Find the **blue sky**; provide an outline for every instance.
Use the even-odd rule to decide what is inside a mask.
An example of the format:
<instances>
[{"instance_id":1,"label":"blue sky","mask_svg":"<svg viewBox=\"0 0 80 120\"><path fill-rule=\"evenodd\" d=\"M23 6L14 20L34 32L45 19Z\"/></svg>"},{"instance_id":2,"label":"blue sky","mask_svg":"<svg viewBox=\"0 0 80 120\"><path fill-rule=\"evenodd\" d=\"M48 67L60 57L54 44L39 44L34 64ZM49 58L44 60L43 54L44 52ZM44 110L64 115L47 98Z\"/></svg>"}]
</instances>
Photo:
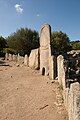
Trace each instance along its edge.
<instances>
[{"instance_id":1,"label":"blue sky","mask_svg":"<svg viewBox=\"0 0 80 120\"><path fill-rule=\"evenodd\" d=\"M45 23L49 23L51 25L52 29L52 31L60 31L60 30L68 34L70 40L80 40L80 0L0 0L0 36L6 37L17 30L18 29L22 27L26 27L37 30L38 32L40 29L41 25Z\"/></svg>"}]
</instances>

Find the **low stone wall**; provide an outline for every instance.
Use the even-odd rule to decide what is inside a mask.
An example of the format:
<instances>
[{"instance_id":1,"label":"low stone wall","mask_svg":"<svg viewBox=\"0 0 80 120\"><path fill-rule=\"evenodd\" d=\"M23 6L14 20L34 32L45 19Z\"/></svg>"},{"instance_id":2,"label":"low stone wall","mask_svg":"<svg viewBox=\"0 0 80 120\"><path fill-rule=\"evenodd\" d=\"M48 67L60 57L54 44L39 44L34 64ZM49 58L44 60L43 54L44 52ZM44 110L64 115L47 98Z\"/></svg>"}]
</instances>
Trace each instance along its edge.
<instances>
[{"instance_id":1,"label":"low stone wall","mask_svg":"<svg viewBox=\"0 0 80 120\"><path fill-rule=\"evenodd\" d=\"M65 90L64 97L64 101L66 108L68 112L69 118L69 120L80 120L80 84L77 82L73 83L70 85L70 88L66 88Z\"/></svg>"},{"instance_id":2,"label":"low stone wall","mask_svg":"<svg viewBox=\"0 0 80 120\"><path fill-rule=\"evenodd\" d=\"M5 58L5 60L13 61L19 64L19 65L24 63L24 57L23 57L18 54L19 55L16 55L12 54L14 55L6 53Z\"/></svg>"},{"instance_id":3,"label":"low stone wall","mask_svg":"<svg viewBox=\"0 0 80 120\"><path fill-rule=\"evenodd\" d=\"M63 93L64 103L68 112L69 118L69 120L80 120L80 83L76 81L72 80L69 81L66 77L66 68L67 70L65 63L64 65L65 61L64 58L61 54L60 56L58 56L57 60L58 64L57 62L58 66L57 65L58 69L58 81L60 85L60 87L61 85L63 89Z\"/></svg>"}]
</instances>

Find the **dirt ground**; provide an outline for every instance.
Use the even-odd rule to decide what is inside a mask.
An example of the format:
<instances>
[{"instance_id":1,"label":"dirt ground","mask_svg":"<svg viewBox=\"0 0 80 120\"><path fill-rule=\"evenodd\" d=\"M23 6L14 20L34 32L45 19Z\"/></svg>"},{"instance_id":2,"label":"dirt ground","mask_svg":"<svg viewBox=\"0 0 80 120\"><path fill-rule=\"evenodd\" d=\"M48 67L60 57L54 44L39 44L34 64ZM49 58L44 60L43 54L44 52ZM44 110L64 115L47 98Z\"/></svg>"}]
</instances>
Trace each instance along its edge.
<instances>
[{"instance_id":1,"label":"dirt ground","mask_svg":"<svg viewBox=\"0 0 80 120\"><path fill-rule=\"evenodd\" d=\"M50 81L48 77L42 76L39 73L39 71L33 70L27 67L22 65L20 66L16 66L15 63L11 62L7 62L0 60L0 120L68 120L68 116L64 106L63 100L58 83L56 82L58 81Z\"/></svg>"}]
</instances>

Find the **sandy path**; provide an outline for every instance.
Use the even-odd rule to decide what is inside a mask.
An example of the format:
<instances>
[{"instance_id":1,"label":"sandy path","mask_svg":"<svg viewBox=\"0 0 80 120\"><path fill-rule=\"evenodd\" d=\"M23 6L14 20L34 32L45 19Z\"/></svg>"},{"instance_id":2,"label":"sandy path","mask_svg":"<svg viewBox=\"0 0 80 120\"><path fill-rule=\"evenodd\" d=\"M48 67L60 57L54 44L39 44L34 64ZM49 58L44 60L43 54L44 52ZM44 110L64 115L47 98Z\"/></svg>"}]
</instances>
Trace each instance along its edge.
<instances>
[{"instance_id":1,"label":"sandy path","mask_svg":"<svg viewBox=\"0 0 80 120\"><path fill-rule=\"evenodd\" d=\"M52 83L48 78L49 77L42 76L37 72L39 71L30 70L32 69L25 67L27 66L20 66L18 67L14 66L11 62L12 67L8 66L0 66L0 120L68 120L68 117L64 106L62 97L60 93L60 89L57 82Z\"/></svg>"}]
</instances>

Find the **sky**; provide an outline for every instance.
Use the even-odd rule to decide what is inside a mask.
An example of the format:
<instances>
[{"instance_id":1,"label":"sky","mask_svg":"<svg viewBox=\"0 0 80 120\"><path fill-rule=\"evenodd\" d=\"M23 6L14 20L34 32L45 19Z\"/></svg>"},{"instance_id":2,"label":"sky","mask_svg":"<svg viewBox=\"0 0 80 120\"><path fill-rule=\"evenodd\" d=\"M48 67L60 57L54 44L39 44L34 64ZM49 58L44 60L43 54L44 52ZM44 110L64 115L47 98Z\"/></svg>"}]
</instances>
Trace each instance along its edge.
<instances>
[{"instance_id":1,"label":"sky","mask_svg":"<svg viewBox=\"0 0 80 120\"><path fill-rule=\"evenodd\" d=\"M61 31L67 34L71 41L72 40L80 40L80 0L0 0L0 36L6 37L15 32L16 32L17 29L24 28L32 28L30 29L40 31L41 26L45 23L47 23L51 25L52 31Z\"/></svg>"}]
</instances>

